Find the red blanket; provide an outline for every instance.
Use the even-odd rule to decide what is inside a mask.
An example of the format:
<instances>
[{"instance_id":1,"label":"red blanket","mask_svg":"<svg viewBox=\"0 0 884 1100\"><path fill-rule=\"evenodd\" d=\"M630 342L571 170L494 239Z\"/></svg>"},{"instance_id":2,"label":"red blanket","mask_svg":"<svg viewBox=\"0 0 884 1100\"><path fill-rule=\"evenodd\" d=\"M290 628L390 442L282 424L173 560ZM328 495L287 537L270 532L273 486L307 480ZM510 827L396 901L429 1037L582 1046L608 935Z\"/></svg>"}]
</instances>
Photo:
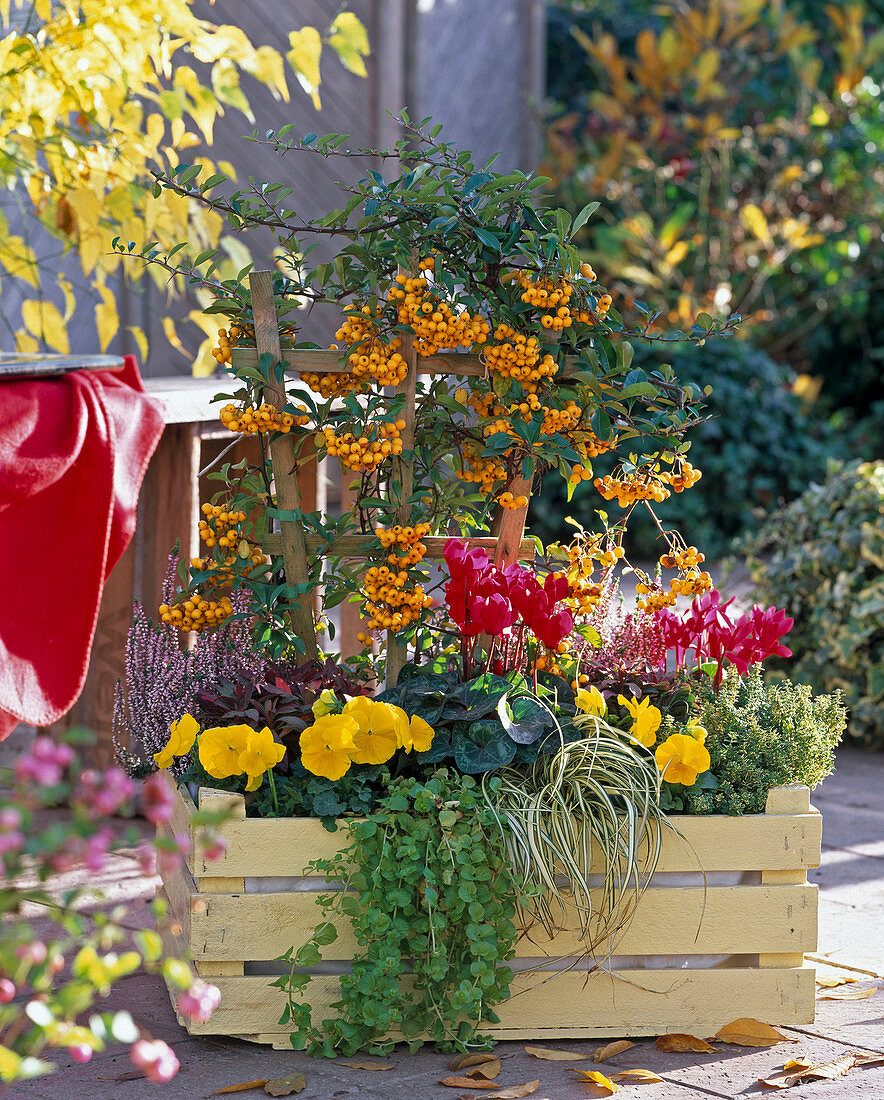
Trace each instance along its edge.
<instances>
[{"instance_id":1,"label":"red blanket","mask_svg":"<svg viewBox=\"0 0 884 1100\"><path fill-rule=\"evenodd\" d=\"M163 431L163 419L158 404L145 395L134 357L127 355L122 372L77 372L53 378L0 380L0 741L20 722L40 726L52 723L72 707L83 689L104 583L134 534L138 493L148 463Z\"/></svg>"}]
</instances>

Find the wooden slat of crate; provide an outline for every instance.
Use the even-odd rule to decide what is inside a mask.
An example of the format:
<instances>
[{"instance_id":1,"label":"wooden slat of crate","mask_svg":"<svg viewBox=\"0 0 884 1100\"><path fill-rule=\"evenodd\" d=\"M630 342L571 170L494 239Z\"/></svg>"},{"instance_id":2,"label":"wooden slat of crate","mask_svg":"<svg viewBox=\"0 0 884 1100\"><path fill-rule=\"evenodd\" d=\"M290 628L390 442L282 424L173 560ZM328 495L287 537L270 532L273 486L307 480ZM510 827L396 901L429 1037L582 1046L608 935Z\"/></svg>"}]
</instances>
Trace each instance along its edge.
<instances>
[{"instance_id":1,"label":"wooden slat of crate","mask_svg":"<svg viewBox=\"0 0 884 1100\"><path fill-rule=\"evenodd\" d=\"M690 970L627 970L610 973L516 974L512 983L510 999L495 1008L501 1023L480 1028L500 1040L528 1038L638 1036L684 1031L701 1035L712 1034L737 1015L796 1024L813 1022L815 971L811 968L755 970L746 967ZM278 1023L287 999L281 990L270 985L268 976L221 977L211 979L221 991L221 1003L208 1023L191 1022L187 1027L191 1034L252 1036L290 1048L287 1031ZM320 975L309 984L309 996L316 1023L331 1015L330 1005L340 998L339 978Z\"/></svg>"},{"instance_id":2,"label":"wooden slat of crate","mask_svg":"<svg viewBox=\"0 0 884 1100\"><path fill-rule=\"evenodd\" d=\"M817 813L794 815L755 815L738 818L716 816L673 819L679 834L665 832L658 872L799 870L819 866L821 819ZM328 833L317 819L248 819L226 823L222 830L228 846L220 859L208 863L195 850L189 867L199 882L200 878L239 876L288 876L301 874L308 860L331 858L347 840L345 832ZM603 865L594 862L590 873L600 873Z\"/></svg>"},{"instance_id":3,"label":"wooden slat of crate","mask_svg":"<svg viewBox=\"0 0 884 1100\"><path fill-rule=\"evenodd\" d=\"M618 955L757 954L761 952L802 952L814 950L817 940L817 887L809 885L785 886L750 885L746 886L681 886L650 888L643 896L627 932L615 942ZM265 961L278 957L283 949L306 942L319 920L315 893L306 891L232 895L196 895L195 885L192 894L172 903L177 915L183 903L180 924L190 923L190 947L195 959ZM584 951L574 911L551 940L541 924L534 924L517 943L516 958L562 957ZM357 947L348 917L335 918L339 939L322 950L325 960L351 959ZM317 891L328 893L328 886L317 880ZM597 905L602 900L599 892L594 893ZM604 958L604 944L597 952ZM236 932L247 929L247 937Z\"/></svg>"}]
</instances>

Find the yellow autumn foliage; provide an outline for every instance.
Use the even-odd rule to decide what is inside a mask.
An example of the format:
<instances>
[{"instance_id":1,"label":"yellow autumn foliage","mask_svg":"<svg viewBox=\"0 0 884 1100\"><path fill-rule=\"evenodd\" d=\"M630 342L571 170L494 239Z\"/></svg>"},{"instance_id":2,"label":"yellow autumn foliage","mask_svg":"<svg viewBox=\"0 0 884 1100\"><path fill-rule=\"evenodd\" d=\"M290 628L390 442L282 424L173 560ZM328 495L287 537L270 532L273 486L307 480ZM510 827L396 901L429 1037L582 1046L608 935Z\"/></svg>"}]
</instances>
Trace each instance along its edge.
<instances>
[{"instance_id":1,"label":"yellow autumn foliage","mask_svg":"<svg viewBox=\"0 0 884 1100\"><path fill-rule=\"evenodd\" d=\"M188 149L212 142L214 122L227 110L237 110L255 122L239 80L245 72L269 87L278 100L288 101L287 66L319 107L320 60L327 45L349 70L364 76L368 45L364 27L353 14L343 13L323 32L308 26L292 34L293 48L284 57L270 46L255 46L238 26L213 24L192 14L192 0L128 0L123 5L93 0L0 0L0 183L23 212L25 228L34 219L69 251L75 252L94 305L96 327L102 352L118 332L120 323L111 282L125 276L111 243L116 236L140 246L154 240L164 249L186 238L196 250L223 247L230 275L249 261L241 243L222 237L222 220L213 212L167 190L152 198L152 171L168 170L188 159ZM0 293L17 289L26 298L14 340L19 351L69 351L67 323L73 313L73 298L58 304L57 245L51 256L32 245L29 231L11 235L7 220L0 211ZM131 334L143 356L146 352L144 334L133 326ZM205 175L217 171L209 159L199 156ZM150 271L165 293L168 287L162 272ZM232 176L229 164L216 169Z\"/></svg>"}]
</instances>

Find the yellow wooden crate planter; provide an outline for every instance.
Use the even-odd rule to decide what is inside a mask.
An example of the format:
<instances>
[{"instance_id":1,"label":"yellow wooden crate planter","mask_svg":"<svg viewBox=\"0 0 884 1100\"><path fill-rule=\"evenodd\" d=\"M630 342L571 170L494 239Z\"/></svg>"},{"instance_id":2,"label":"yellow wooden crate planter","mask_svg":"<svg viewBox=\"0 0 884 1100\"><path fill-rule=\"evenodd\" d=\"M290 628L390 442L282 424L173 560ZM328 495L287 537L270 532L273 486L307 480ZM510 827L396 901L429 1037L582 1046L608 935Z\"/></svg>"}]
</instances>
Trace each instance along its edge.
<instances>
[{"instance_id":1,"label":"yellow wooden crate planter","mask_svg":"<svg viewBox=\"0 0 884 1100\"><path fill-rule=\"evenodd\" d=\"M510 999L496 1008L501 1023L480 1029L500 1039L577 1038L654 1035L674 1030L708 1035L735 1018L748 1016L779 1024L809 1023L814 1017L814 970L803 962L817 945L817 886L807 884L807 870L820 865L821 817L810 805L807 787L787 787L770 791L765 814L739 817L670 817L678 835L667 831L658 869L615 953L613 969L516 972ZM198 971L221 989L222 1002L208 1023L181 1021L193 1035L225 1034L289 1048L288 1031L278 1023L285 1004L284 992L271 986L271 970L253 971L306 940L319 919L315 895L328 889L320 877L292 889L291 876L312 859L328 857L340 848L342 833L329 833L317 819L246 819L242 797L202 791L201 808L217 808L220 801L232 802L236 817L222 828L228 847L219 861L205 862L197 845L187 867L163 880L170 913L162 929L168 945L191 955ZM546 966L581 949L576 931L565 927L551 939L536 925L519 941L514 966L546 956ZM307 990L316 1021L339 996L339 981L333 972L313 978ZM355 946L341 917L338 941L324 949L325 970L346 964ZM171 831L193 833L194 804L186 790L178 791Z\"/></svg>"}]
</instances>

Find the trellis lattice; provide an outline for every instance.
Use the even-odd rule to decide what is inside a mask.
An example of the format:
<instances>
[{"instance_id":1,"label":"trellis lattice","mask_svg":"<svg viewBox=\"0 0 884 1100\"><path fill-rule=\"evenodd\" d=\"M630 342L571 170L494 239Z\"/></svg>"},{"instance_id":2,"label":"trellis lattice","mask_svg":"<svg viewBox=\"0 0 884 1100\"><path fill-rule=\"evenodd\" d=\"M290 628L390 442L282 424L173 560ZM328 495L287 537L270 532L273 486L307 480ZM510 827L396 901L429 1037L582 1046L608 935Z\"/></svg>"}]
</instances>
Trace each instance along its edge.
<instances>
[{"instance_id":1,"label":"trellis lattice","mask_svg":"<svg viewBox=\"0 0 884 1100\"><path fill-rule=\"evenodd\" d=\"M262 539L263 548L272 555L282 555L288 584L300 585L308 582L310 561L319 551L358 560L371 557L372 535L342 535L330 545L305 533L302 518L302 503L295 474L298 458L296 439L290 435L274 434L269 444L278 507L284 518L279 519L280 531ZM417 353L412 336L403 333L400 353L407 364L407 374L394 391L404 398L401 456L393 459L393 479L400 485L399 523L407 524L414 481L413 457L417 375L483 377L487 369L478 354L456 351L424 357ZM233 368L256 368L262 355L267 354L293 372L324 374L345 373L349 369L341 351L316 349L282 350L271 271L258 271L249 275L256 348L233 348L232 361ZM527 506L513 509L497 508L490 536L466 539L470 547L484 547L496 564L507 565L519 560L533 560L536 544L524 535ZM304 599L291 606L290 621L295 634L304 641L306 659L317 655L316 635L311 601ZM386 654L386 681L394 685L407 658L407 646L388 631ZM534 471L524 469L507 480L506 491L530 499ZM264 385L263 399L281 408L286 402L284 382L270 381ZM447 537L425 537L426 559L441 559Z\"/></svg>"}]
</instances>

